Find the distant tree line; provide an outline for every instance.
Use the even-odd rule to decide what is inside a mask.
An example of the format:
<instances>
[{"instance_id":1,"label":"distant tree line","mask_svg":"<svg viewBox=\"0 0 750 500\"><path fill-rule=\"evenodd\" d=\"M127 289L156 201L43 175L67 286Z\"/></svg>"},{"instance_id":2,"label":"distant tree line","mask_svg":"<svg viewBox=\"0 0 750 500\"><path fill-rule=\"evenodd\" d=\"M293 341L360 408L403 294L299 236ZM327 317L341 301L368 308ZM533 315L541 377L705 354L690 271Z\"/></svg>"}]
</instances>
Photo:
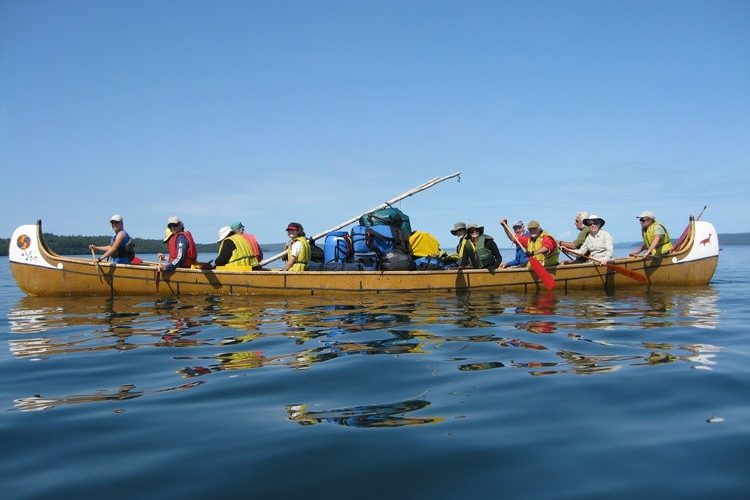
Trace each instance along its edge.
<instances>
[{"instance_id":1,"label":"distant tree line","mask_svg":"<svg viewBox=\"0 0 750 500\"><path fill-rule=\"evenodd\" d=\"M108 245L111 241L111 236L61 236L48 233L43 233L44 240L48 247L55 252L62 255L75 255L90 254L88 247L90 243L99 246ZM160 240L152 239L134 238L135 248L136 254L154 254L167 251L167 245ZM215 243L211 244L197 244L199 253L216 253L218 250L218 245Z\"/></svg>"},{"instance_id":2,"label":"distant tree line","mask_svg":"<svg viewBox=\"0 0 750 500\"><path fill-rule=\"evenodd\" d=\"M730 234L719 234L719 242L720 246L727 245L750 245L750 233L732 233Z\"/></svg>"},{"instance_id":3,"label":"distant tree line","mask_svg":"<svg viewBox=\"0 0 750 500\"><path fill-rule=\"evenodd\" d=\"M112 236L61 236L50 233L44 233L43 237L46 244L52 251L61 255L84 255L90 253L87 245L92 244L99 246L108 245ZM152 239L134 238L136 255L147 255L167 251L166 244L160 240ZM205 244L197 243L197 249L199 254L215 256L218 252L218 243ZM262 251L272 253L279 252L283 248L283 244L270 244L268 245L261 245ZM0 239L0 256L7 256L9 251L10 239Z\"/></svg>"}]
</instances>

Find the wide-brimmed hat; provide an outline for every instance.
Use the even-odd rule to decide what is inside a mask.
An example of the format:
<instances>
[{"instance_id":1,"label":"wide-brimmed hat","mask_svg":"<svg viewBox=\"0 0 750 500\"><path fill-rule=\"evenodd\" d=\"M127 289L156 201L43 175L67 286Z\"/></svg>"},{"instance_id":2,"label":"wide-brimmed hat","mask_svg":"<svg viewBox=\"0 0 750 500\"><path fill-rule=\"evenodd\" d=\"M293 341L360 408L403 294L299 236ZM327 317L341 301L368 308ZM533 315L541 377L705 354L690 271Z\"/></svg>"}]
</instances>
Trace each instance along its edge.
<instances>
[{"instance_id":1,"label":"wide-brimmed hat","mask_svg":"<svg viewBox=\"0 0 750 500\"><path fill-rule=\"evenodd\" d=\"M289 231L293 231L302 232L304 227L300 224L296 222L290 222L287 227L286 229L287 233Z\"/></svg>"},{"instance_id":2,"label":"wide-brimmed hat","mask_svg":"<svg viewBox=\"0 0 750 500\"><path fill-rule=\"evenodd\" d=\"M218 242L220 242L226 238L233 233L232 228L228 226L223 226L225 227L220 228L218 232L219 237Z\"/></svg>"},{"instance_id":3,"label":"wide-brimmed hat","mask_svg":"<svg viewBox=\"0 0 750 500\"><path fill-rule=\"evenodd\" d=\"M512 224L512 228L521 227L525 226L524 225L523 221L519 220Z\"/></svg>"},{"instance_id":4,"label":"wide-brimmed hat","mask_svg":"<svg viewBox=\"0 0 750 500\"><path fill-rule=\"evenodd\" d=\"M478 229L480 234L481 235L482 235L484 231L484 227L482 226L480 226L474 223L471 223L467 225L467 233L470 233L472 229Z\"/></svg>"},{"instance_id":5,"label":"wide-brimmed hat","mask_svg":"<svg viewBox=\"0 0 750 500\"><path fill-rule=\"evenodd\" d=\"M173 234L171 230L168 228L166 229L165 230L165 235L163 241L165 243L170 239Z\"/></svg>"},{"instance_id":6,"label":"wide-brimmed hat","mask_svg":"<svg viewBox=\"0 0 750 500\"><path fill-rule=\"evenodd\" d=\"M241 229L244 229L244 225L239 221L234 221L230 226L230 227L233 231L237 231Z\"/></svg>"},{"instance_id":7,"label":"wide-brimmed hat","mask_svg":"<svg viewBox=\"0 0 750 500\"><path fill-rule=\"evenodd\" d=\"M533 229L540 228L541 226L538 220L530 220L526 227L529 229Z\"/></svg>"},{"instance_id":8,"label":"wide-brimmed hat","mask_svg":"<svg viewBox=\"0 0 750 500\"><path fill-rule=\"evenodd\" d=\"M167 219L167 225L174 224L181 224L182 222L179 218L175 216L172 216Z\"/></svg>"},{"instance_id":9,"label":"wide-brimmed hat","mask_svg":"<svg viewBox=\"0 0 750 500\"><path fill-rule=\"evenodd\" d=\"M635 218L641 219L639 218L649 218L653 220L656 220L656 218L655 214L651 211L645 210L647 211L644 211L639 215Z\"/></svg>"},{"instance_id":10,"label":"wide-brimmed hat","mask_svg":"<svg viewBox=\"0 0 750 500\"><path fill-rule=\"evenodd\" d=\"M460 230L466 230L467 228L466 224L463 222L456 222L455 224L454 222L454 227L451 231L450 230L451 234L456 235L459 229Z\"/></svg>"},{"instance_id":11,"label":"wide-brimmed hat","mask_svg":"<svg viewBox=\"0 0 750 500\"><path fill-rule=\"evenodd\" d=\"M111 216L109 221L112 222L123 222L123 218L122 215L116 214L115 214Z\"/></svg>"},{"instance_id":12,"label":"wide-brimmed hat","mask_svg":"<svg viewBox=\"0 0 750 500\"><path fill-rule=\"evenodd\" d=\"M592 214L582 221L584 225L588 226L589 225L594 221L598 221L600 227L603 227L605 223L605 220L595 214Z\"/></svg>"}]
</instances>

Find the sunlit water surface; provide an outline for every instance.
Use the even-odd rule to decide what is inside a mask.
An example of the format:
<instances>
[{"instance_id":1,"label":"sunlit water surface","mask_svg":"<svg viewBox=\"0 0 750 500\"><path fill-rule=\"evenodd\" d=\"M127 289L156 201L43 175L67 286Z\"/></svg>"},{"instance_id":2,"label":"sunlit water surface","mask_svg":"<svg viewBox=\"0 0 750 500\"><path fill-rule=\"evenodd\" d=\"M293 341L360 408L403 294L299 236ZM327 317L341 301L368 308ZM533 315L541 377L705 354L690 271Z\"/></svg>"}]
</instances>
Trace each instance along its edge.
<instances>
[{"instance_id":1,"label":"sunlit water surface","mask_svg":"<svg viewBox=\"0 0 750 500\"><path fill-rule=\"evenodd\" d=\"M132 498L303 497L310 498L502 497L528 495L532 498L634 497L667 498L744 497L750 490L750 387L749 276L743 264L750 256L750 247L729 246L721 252L718 272L708 288L532 295L504 293L356 295L334 298L185 297L177 299L135 298L28 298L15 286L6 260L0 267L0 306L4 312L0 342L0 482L3 498Z\"/></svg>"}]
</instances>

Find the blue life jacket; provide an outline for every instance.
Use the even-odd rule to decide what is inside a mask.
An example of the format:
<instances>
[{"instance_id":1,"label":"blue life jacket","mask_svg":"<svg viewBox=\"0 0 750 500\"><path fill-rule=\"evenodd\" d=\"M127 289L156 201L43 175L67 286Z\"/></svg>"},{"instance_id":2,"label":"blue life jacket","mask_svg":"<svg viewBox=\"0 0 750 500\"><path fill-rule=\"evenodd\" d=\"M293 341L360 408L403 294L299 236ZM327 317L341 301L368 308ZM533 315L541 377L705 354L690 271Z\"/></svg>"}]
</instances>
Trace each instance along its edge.
<instances>
[{"instance_id":1,"label":"blue life jacket","mask_svg":"<svg viewBox=\"0 0 750 500\"><path fill-rule=\"evenodd\" d=\"M134 242L127 232L121 230L125 233L125 237L120 245L117 249L116 253L112 255L112 261L117 264L129 264L135 256L134 246ZM110 245L114 244L117 233L112 238Z\"/></svg>"}]
</instances>

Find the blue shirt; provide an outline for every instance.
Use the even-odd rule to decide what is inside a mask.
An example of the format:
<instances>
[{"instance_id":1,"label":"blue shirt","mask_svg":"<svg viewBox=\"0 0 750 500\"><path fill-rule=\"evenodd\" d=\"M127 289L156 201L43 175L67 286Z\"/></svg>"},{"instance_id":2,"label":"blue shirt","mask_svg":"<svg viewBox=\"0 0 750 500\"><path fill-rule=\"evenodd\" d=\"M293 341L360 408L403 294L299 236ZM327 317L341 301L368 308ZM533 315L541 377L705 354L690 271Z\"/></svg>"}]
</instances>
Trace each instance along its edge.
<instances>
[{"instance_id":1,"label":"blue shirt","mask_svg":"<svg viewBox=\"0 0 750 500\"><path fill-rule=\"evenodd\" d=\"M516 245L516 251L514 260L509 261L506 265L509 267L525 267L527 264L529 259L525 251L520 246ZM529 232L525 231L523 236L529 236Z\"/></svg>"}]
</instances>

